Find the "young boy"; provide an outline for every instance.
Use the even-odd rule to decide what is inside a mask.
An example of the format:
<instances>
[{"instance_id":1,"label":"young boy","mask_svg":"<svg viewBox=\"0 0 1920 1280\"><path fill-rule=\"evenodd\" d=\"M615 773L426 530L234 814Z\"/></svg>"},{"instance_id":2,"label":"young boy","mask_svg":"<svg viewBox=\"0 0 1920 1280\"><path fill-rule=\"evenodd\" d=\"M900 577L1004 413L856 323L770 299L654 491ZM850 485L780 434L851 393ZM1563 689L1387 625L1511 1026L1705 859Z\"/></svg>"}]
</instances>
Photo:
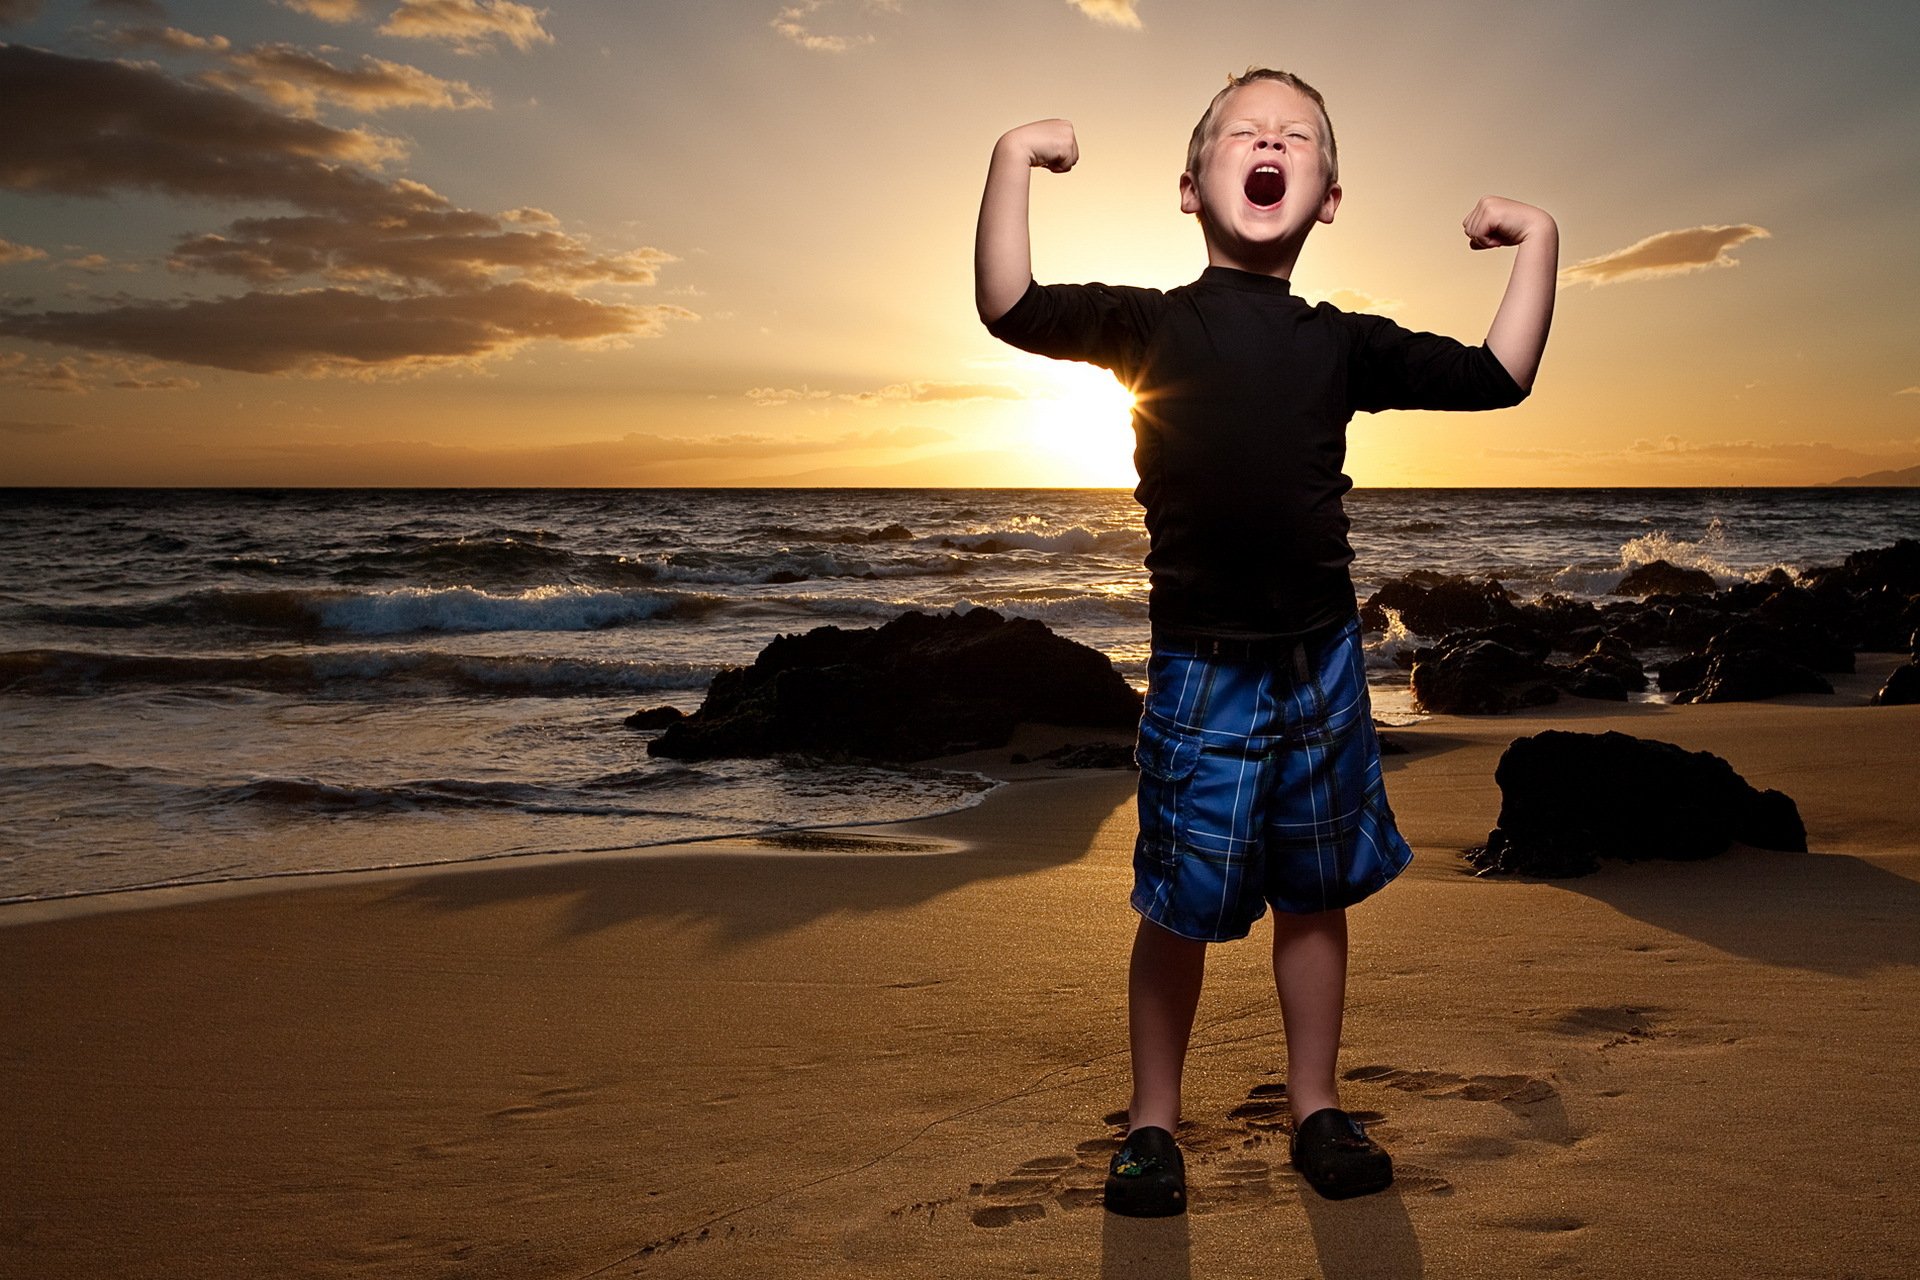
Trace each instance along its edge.
<instances>
[{"instance_id":1,"label":"young boy","mask_svg":"<svg viewBox=\"0 0 1920 1280\"><path fill-rule=\"evenodd\" d=\"M1367 691L1343 509L1345 428L1355 410L1501 408L1528 395L1546 340L1554 298L1558 228L1546 212L1505 198L1482 198L1462 224L1473 249L1518 246L1506 292L1481 348L1294 297L1288 281L1310 230L1333 220L1341 200L1334 135L1320 93L1287 72L1251 69L1216 96L1194 131L1179 186L1181 212L1198 215L1210 264L1195 283L1168 291L1100 284L1039 286L1031 277L1027 207L1030 167L1067 172L1079 159L1072 125L1057 118L1017 127L997 141L983 199L976 246L976 307L992 334L1029 352L1102 364L1133 389L1139 500L1149 534L1151 658L1137 750L1139 823L1131 904L1140 915L1129 971L1129 1015L1133 1078L1129 1136L1111 1163L1106 1207L1135 1217L1182 1213L1186 1203L1183 1160L1175 1141L1182 1071L1209 944L1244 937L1270 904L1274 910L1273 967L1287 1044L1292 1163L1323 1197L1363 1195L1391 1184L1391 1159L1338 1104L1335 1068L1344 1006L1348 907L1383 888L1412 858L1385 798Z\"/></svg>"}]
</instances>

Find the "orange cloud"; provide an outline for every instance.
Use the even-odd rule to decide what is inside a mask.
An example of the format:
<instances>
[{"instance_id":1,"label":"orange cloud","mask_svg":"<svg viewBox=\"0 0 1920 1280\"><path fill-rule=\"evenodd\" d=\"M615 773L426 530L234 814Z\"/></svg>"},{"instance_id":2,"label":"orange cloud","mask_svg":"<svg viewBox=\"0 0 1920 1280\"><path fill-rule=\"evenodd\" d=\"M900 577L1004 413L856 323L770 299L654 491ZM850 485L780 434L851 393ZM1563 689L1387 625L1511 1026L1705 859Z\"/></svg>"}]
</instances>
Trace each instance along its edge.
<instances>
[{"instance_id":1,"label":"orange cloud","mask_svg":"<svg viewBox=\"0 0 1920 1280\"><path fill-rule=\"evenodd\" d=\"M1657 233L1623 249L1571 265L1560 272L1561 283L1586 283L1597 286L1627 280L1649 279L1717 267L1738 266L1728 251L1749 240L1771 238L1768 230L1751 224L1705 226Z\"/></svg>"},{"instance_id":2,"label":"orange cloud","mask_svg":"<svg viewBox=\"0 0 1920 1280\"><path fill-rule=\"evenodd\" d=\"M450 42L457 52L472 54L488 50L503 40L525 53L538 43L554 44L554 37L540 23L547 11L508 0L404 0L378 30L382 34L407 38L440 39Z\"/></svg>"},{"instance_id":3,"label":"orange cloud","mask_svg":"<svg viewBox=\"0 0 1920 1280\"><path fill-rule=\"evenodd\" d=\"M1091 18L1112 25L1139 30L1143 25L1137 12L1134 0L1067 0L1070 4Z\"/></svg>"},{"instance_id":4,"label":"orange cloud","mask_svg":"<svg viewBox=\"0 0 1920 1280\"><path fill-rule=\"evenodd\" d=\"M359 17L364 6L362 0L279 0L288 8L336 25L344 24Z\"/></svg>"},{"instance_id":5,"label":"orange cloud","mask_svg":"<svg viewBox=\"0 0 1920 1280\"><path fill-rule=\"evenodd\" d=\"M831 4L833 0L799 0L780 9L770 24L778 33L804 48L815 52L842 53L854 48L875 43L876 37L869 32L856 36L816 34L807 23L811 16ZM898 0L868 0L867 8L871 10L898 11Z\"/></svg>"},{"instance_id":6,"label":"orange cloud","mask_svg":"<svg viewBox=\"0 0 1920 1280\"><path fill-rule=\"evenodd\" d=\"M0 238L0 265L43 259L48 256L45 251L31 246L19 244Z\"/></svg>"},{"instance_id":7,"label":"orange cloud","mask_svg":"<svg viewBox=\"0 0 1920 1280\"><path fill-rule=\"evenodd\" d=\"M538 338L576 342L658 334L669 318L692 318L677 307L607 304L518 280L471 292L393 298L333 288L169 302L134 301L98 310L0 314L0 335L56 344L127 352L162 360L250 372L319 374L415 370L500 356Z\"/></svg>"},{"instance_id":8,"label":"orange cloud","mask_svg":"<svg viewBox=\"0 0 1920 1280\"><path fill-rule=\"evenodd\" d=\"M131 390L183 390L196 388L199 384L194 380L178 376L152 377L159 366L155 362L93 353L51 361L36 359L16 351L0 353L0 385L10 385L28 390L59 393L84 394L107 387Z\"/></svg>"},{"instance_id":9,"label":"orange cloud","mask_svg":"<svg viewBox=\"0 0 1920 1280\"><path fill-rule=\"evenodd\" d=\"M364 54L353 67L339 67L310 52L286 43L260 45L228 58L231 71L208 73L207 81L227 87L250 87L277 103L309 114L322 99L368 112L406 106L457 110L490 107L489 97L466 82L443 79L418 68Z\"/></svg>"}]
</instances>

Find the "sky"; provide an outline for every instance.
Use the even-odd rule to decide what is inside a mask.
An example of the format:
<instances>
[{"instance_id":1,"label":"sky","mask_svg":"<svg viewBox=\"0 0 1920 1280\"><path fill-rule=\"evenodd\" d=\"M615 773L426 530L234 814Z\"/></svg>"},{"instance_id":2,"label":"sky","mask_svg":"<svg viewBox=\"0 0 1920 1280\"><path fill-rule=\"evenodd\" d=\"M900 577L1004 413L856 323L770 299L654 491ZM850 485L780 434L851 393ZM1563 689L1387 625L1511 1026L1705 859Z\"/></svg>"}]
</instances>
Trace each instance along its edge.
<instances>
[{"instance_id":1,"label":"sky","mask_svg":"<svg viewBox=\"0 0 1920 1280\"><path fill-rule=\"evenodd\" d=\"M1468 250L1459 222L1482 194L1545 207L1560 224L1562 277L1553 333L1532 398L1502 413L1356 415L1346 469L1359 486L1809 484L1920 464L1920 220L1920 8L1905 4L1257 3L1229 0L575 0L541 7L504 0L0 0L0 485L1132 485L1128 395L1105 370L1031 356L996 343L973 314L970 251L981 186L995 138L1034 118L1072 119L1082 152L1073 173L1033 175L1035 277L1175 288L1206 265L1198 225L1176 207L1187 136L1226 75L1256 64L1294 71L1325 94L1339 146L1344 199L1333 224L1315 228L1292 280L1298 294L1478 343L1498 304L1512 255Z\"/></svg>"}]
</instances>

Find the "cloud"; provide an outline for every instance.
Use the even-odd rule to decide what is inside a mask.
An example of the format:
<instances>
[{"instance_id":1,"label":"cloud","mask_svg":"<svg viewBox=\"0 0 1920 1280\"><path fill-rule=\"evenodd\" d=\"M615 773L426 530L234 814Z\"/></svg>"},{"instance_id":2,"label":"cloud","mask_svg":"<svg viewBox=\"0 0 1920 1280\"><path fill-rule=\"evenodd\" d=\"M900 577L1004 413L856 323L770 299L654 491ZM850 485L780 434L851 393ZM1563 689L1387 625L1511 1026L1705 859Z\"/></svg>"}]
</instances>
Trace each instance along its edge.
<instances>
[{"instance_id":1,"label":"cloud","mask_svg":"<svg viewBox=\"0 0 1920 1280\"><path fill-rule=\"evenodd\" d=\"M173 27L137 26L108 30L101 39L121 49L150 49L168 54L216 56L223 66L195 77L198 83L230 90L252 89L278 105L309 115L322 99L365 111L377 111L398 107L424 107L432 109L465 109L491 106L488 96L465 82L443 79L416 67L363 54L353 66L339 67L312 51L284 42L261 44L239 51L223 36L202 37Z\"/></svg>"},{"instance_id":2,"label":"cloud","mask_svg":"<svg viewBox=\"0 0 1920 1280\"><path fill-rule=\"evenodd\" d=\"M338 67L313 53L289 44L280 43L257 46L229 58L229 81L255 89L278 104L308 113L323 99L368 112L406 106L456 110L491 107L490 97L465 82L444 79L412 66L364 54L352 67Z\"/></svg>"},{"instance_id":3,"label":"cloud","mask_svg":"<svg viewBox=\"0 0 1920 1280\"><path fill-rule=\"evenodd\" d=\"M1070 5L1090 17L1100 22L1131 29L1140 29L1143 25L1136 10L1135 0L1066 0Z\"/></svg>"},{"instance_id":4,"label":"cloud","mask_svg":"<svg viewBox=\"0 0 1920 1280\"><path fill-rule=\"evenodd\" d=\"M279 0L286 7L335 25L341 25L352 21L360 16L364 7L363 0Z\"/></svg>"},{"instance_id":5,"label":"cloud","mask_svg":"<svg viewBox=\"0 0 1920 1280\"><path fill-rule=\"evenodd\" d=\"M36 17L40 8L39 0L0 0L0 25L24 23Z\"/></svg>"},{"instance_id":6,"label":"cloud","mask_svg":"<svg viewBox=\"0 0 1920 1280\"><path fill-rule=\"evenodd\" d=\"M196 388L199 384L191 379L178 376L154 376L159 368L158 362L92 353L51 361L32 357L17 351L0 351L0 384L47 392L85 394L107 387L135 390L183 390Z\"/></svg>"},{"instance_id":7,"label":"cloud","mask_svg":"<svg viewBox=\"0 0 1920 1280\"><path fill-rule=\"evenodd\" d=\"M138 17L143 17L158 21L167 17L165 7L156 0L88 0L88 7L97 10L122 13Z\"/></svg>"},{"instance_id":8,"label":"cloud","mask_svg":"<svg viewBox=\"0 0 1920 1280\"><path fill-rule=\"evenodd\" d=\"M1327 296L1326 301L1343 310L1351 312L1367 312L1377 314L1391 313L1403 305L1402 300L1377 297L1358 290L1339 289Z\"/></svg>"},{"instance_id":9,"label":"cloud","mask_svg":"<svg viewBox=\"0 0 1920 1280\"><path fill-rule=\"evenodd\" d=\"M0 238L0 265L44 259L48 256L45 251L34 247L20 244Z\"/></svg>"},{"instance_id":10,"label":"cloud","mask_svg":"<svg viewBox=\"0 0 1920 1280\"><path fill-rule=\"evenodd\" d=\"M657 333L667 320L694 317L680 307L609 304L573 295L583 285L651 285L671 255L654 247L602 253L544 209L522 208L498 215L459 208L423 184L370 170L397 150L385 139L274 111L222 87L181 83L158 69L0 45L0 118L34 119L35 129L0 132L0 187L33 194L104 195L128 188L235 202L270 201L295 206L296 215L242 217L218 232L182 236L167 262L177 272L230 276L259 287L317 277L331 287L174 301L117 298L95 311L0 312L0 334L264 374L401 371L501 356L536 338L592 343ZM106 259L90 254L73 265L98 269Z\"/></svg>"},{"instance_id":11,"label":"cloud","mask_svg":"<svg viewBox=\"0 0 1920 1280\"><path fill-rule=\"evenodd\" d=\"M860 404L953 402L983 399L1020 400L1028 397L1016 388L999 384L988 384L915 381L888 385L873 391L838 393L803 385L799 388L758 387L749 389L744 395L759 407L772 407L797 402L831 399Z\"/></svg>"},{"instance_id":12,"label":"cloud","mask_svg":"<svg viewBox=\"0 0 1920 1280\"><path fill-rule=\"evenodd\" d=\"M1899 395L1920 395L1920 384L1903 388L1892 394ZM4 257L0 257L0 261L4 261Z\"/></svg>"},{"instance_id":13,"label":"cloud","mask_svg":"<svg viewBox=\"0 0 1920 1280\"><path fill-rule=\"evenodd\" d=\"M132 301L94 311L0 312L0 334L54 344L126 352L162 360L257 373L318 374L417 370L499 356L537 339L584 342L657 334L669 318L692 318L681 308L603 303L519 280L465 293L391 297L332 288L168 302Z\"/></svg>"},{"instance_id":14,"label":"cloud","mask_svg":"<svg viewBox=\"0 0 1920 1280\"><path fill-rule=\"evenodd\" d=\"M109 30L100 35L105 43L121 48L134 49L150 49L161 52L182 54L197 53L224 53L231 49L231 42L222 36L201 37L172 26L136 26Z\"/></svg>"},{"instance_id":15,"label":"cloud","mask_svg":"<svg viewBox=\"0 0 1920 1280\"><path fill-rule=\"evenodd\" d=\"M1620 250L1571 265L1560 272L1561 283L1586 283L1596 286L1627 280L1648 279L1717 267L1738 266L1728 252L1748 240L1770 238L1768 230L1751 224L1705 226L1658 233Z\"/></svg>"},{"instance_id":16,"label":"cloud","mask_svg":"<svg viewBox=\"0 0 1920 1280\"><path fill-rule=\"evenodd\" d=\"M450 289L482 286L507 269L547 283L648 285L656 282L658 266L678 259L658 249L644 248L608 255L594 253L583 240L533 220L543 211L516 211L523 221L464 210L427 210L376 222L321 215L240 219L221 232L183 238L167 261L176 270L213 272L261 285L314 273L336 281L421 284Z\"/></svg>"},{"instance_id":17,"label":"cloud","mask_svg":"<svg viewBox=\"0 0 1920 1280\"><path fill-rule=\"evenodd\" d=\"M281 114L227 91L181 83L155 67L73 57L15 45L0 46L0 119L33 121L33 127L0 130L0 188L29 193L103 197L117 190L142 189L169 195L235 201L275 201L366 218L391 217L447 205L444 199L418 183L386 181L358 166L378 166L400 153L397 142L364 131L338 129L315 120Z\"/></svg>"},{"instance_id":18,"label":"cloud","mask_svg":"<svg viewBox=\"0 0 1920 1280\"><path fill-rule=\"evenodd\" d=\"M844 53L854 48L875 43L876 37L870 33L853 36L816 34L810 27L807 21L812 15L831 4L833 0L798 0L800 2L783 6L770 24L778 33L804 48L815 52ZM898 12L898 0L868 0L866 8L872 11Z\"/></svg>"},{"instance_id":19,"label":"cloud","mask_svg":"<svg viewBox=\"0 0 1920 1280\"><path fill-rule=\"evenodd\" d=\"M450 42L457 52L470 54L490 50L501 40L526 53L536 44L554 44L554 38L540 22L548 11L507 0L404 0L378 30L382 34L406 38L440 39Z\"/></svg>"}]
</instances>

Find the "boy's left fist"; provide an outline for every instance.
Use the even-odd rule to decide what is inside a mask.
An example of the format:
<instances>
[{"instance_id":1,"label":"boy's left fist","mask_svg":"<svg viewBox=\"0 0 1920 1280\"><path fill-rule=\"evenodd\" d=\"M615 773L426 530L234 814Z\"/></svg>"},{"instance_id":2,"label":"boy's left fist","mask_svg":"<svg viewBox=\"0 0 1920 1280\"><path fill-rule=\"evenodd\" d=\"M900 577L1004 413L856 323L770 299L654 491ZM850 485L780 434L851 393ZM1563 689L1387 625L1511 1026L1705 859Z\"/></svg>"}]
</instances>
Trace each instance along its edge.
<instances>
[{"instance_id":1,"label":"boy's left fist","mask_svg":"<svg viewBox=\"0 0 1920 1280\"><path fill-rule=\"evenodd\" d=\"M1531 236L1543 231L1556 228L1553 219L1543 210L1511 199L1495 196L1488 196L1481 199L1463 221L1463 229L1469 240L1470 247L1477 250L1518 245Z\"/></svg>"}]
</instances>

